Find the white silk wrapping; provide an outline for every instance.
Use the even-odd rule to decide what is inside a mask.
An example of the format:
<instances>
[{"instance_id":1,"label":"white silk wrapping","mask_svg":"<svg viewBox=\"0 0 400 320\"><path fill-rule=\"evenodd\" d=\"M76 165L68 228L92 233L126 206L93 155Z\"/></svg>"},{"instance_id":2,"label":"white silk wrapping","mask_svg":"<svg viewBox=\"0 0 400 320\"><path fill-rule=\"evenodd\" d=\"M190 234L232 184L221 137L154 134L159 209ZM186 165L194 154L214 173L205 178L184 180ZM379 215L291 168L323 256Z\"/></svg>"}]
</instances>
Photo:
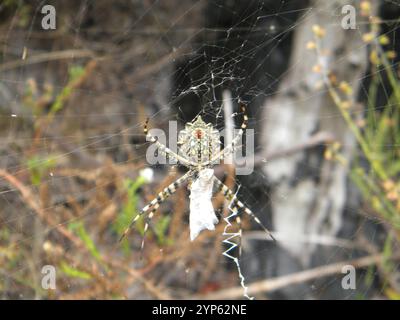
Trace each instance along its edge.
<instances>
[{"instance_id":1,"label":"white silk wrapping","mask_svg":"<svg viewBox=\"0 0 400 320\"><path fill-rule=\"evenodd\" d=\"M214 225L218 223L218 218L217 218L211 201L213 188L214 176L214 169L204 169L199 172L198 178L191 184L190 199L190 215L189 220L190 228L190 238L192 242L199 234L203 229L216 230Z\"/></svg>"}]
</instances>

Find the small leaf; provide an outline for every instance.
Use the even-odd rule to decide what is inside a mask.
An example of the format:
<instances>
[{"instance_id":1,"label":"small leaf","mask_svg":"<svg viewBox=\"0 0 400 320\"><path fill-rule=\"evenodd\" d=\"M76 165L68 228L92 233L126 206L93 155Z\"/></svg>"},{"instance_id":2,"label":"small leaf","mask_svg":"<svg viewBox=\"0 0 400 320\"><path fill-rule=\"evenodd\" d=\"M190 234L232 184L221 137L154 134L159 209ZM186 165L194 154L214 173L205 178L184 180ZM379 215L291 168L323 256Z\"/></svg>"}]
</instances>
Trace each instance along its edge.
<instances>
[{"instance_id":1,"label":"small leaf","mask_svg":"<svg viewBox=\"0 0 400 320\"><path fill-rule=\"evenodd\" d=\"M73 222L69 224L69 229L75 232L78 236L84 243L87 248L90 252L91 254L96 260L101 261L101 256L94 242L90 237L86 230L82 221L77 221L79 222Z\"/></svg>"},{"instance_id":2,"label":"small leaf","mask_svg":"<svg viewBox=\"0 0 400 320\"><path fill-rule=\"evenodd\" d=\"M80 270L69 265L63 261L62 261L60 265L60 268L63 273L70 277L83 279L88 280L92 278L92 276L88 273Z\"/></svg>"}]
</instances>

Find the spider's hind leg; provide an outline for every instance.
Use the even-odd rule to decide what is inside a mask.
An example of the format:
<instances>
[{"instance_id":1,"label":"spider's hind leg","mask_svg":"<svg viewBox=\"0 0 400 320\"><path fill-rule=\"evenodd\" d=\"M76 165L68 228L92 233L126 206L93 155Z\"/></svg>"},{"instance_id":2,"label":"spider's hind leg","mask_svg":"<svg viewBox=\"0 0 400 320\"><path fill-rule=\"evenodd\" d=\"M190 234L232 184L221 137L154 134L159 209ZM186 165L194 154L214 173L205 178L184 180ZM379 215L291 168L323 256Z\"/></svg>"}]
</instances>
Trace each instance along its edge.
<instances>
[{"instance_id":1,"label":"spider's hind leg","mask_svg":"<svg viewBox=\"0 0 400 320\"><path fill-rule=\"evenodd\" d=\"M238 215L242 212L244 212L252 218L264 231L272 240L276 241L272 234L262 223L257 216L240 201L239 201L234 193L222 182L217 178L215 178L216 183L218 184L225 198L229 201L231 201L233 206L238 208Z\"/></svg>"},{"instance_id":2,"label":"spider's hind leg","mask_svg":"<svg viewBox=\"0 0 400 320\"><path fill-rule=\"evenodd\" d=\"M143 255L144 244L146 235L146 234L150 224L155 212L157 211L161 203L162 202L167 198L165 197L161 202L157 202L154 206L150 213L146 216L145 221L145 223L142 238L140 252L141 250L141 259Z\"/></svg>"},{"instance_id":3,"label":"spider's hind leg","mask_svg":"<svg viewBox=\"0 0 400 320\"><path fill-rule=\"evenodd\" d=\"M242 221L240 215L236 216L236 222L238 226L238 254L239 258L241 258L242 252Z\"/></svg>"},{"instance_id":4,"label":"spider's hind leg","mask_svg":"<svg viewBox=\"0 0 400 320\"><path fill-rule=\"evenodd\" d=\"M149 226L149 223L162 202L164 202L170 195L174 194L177 189L192 175L192 171L188 171L187 173L168 186L158 193L157 197L155 198L138 213L134 218L130 224L125 230L120 239L121 242L126 236L140 217L145 214L151 209L152 209L146 218L146 221L144 229L144 233L141 247L143 248L144 244L144 238Z\"/></svg>"}]
</instances>

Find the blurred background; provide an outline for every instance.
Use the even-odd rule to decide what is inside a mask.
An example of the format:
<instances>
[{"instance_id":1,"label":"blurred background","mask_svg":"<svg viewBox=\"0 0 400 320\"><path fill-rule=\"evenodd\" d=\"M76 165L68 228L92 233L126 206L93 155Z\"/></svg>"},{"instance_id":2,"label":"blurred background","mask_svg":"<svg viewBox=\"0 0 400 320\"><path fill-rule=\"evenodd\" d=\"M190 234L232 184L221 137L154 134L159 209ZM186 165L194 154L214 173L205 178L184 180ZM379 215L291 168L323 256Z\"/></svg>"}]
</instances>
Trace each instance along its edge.
<instances>
[{"instance_id":1,"label":"blurred background","mask_svg":"<svg viewBox=\"0 0 400 320\"><path fill-rule=\"evenodd\" d=\"M254 171L249 175L235 175L235 166L220 164L214 171L273 233L277 241L270 241L257 224L243 215L240 264L250 295L258 299L400 299L399 251L400 229L400 137L399 30L400 2L391 0L308 0L234 1L230 0L146 1L40 1L2 0L0 4L0 293L1 299L244 299L236 264L222 254L229 248L223 234L229 209L222 195L214 194L213 203L220 221L215 231L205 231L192 243L189 238L189 192L186 184L160 206L147 233L144 250L139 250L145 223L141 218L121 244L119 238L135 215L164 188L186 172L184 167L147 163L146 153L150 143L146 141L142 126L149 117L149 127L164 129L168 136L169 121L177 121L180 130L198 114L221 131L230 121L237 128L242 124L237 102L245 102L255 140ZM232 115L227 117L225 105L232 105ZM229 252L239 258L238 247Z\"/></svg>"}]
</instances>

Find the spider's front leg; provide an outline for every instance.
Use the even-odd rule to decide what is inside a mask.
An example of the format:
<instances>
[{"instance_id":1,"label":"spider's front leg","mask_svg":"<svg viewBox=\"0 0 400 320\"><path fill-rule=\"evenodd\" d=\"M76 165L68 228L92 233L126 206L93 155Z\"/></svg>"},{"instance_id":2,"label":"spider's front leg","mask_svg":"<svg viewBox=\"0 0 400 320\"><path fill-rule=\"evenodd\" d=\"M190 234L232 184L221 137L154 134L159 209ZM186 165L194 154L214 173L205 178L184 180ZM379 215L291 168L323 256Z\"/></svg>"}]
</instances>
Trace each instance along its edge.
<instances>
[{"instance_id":1,"label":"spider's front leg","mask_svg":"<svg viewBox=\"0 0 400 320\"><path fill-rule=\"evenodd\" d=\"M246 111L245 104L242 102L240 102L240 106L241 112L243 115L243 121L238 133L237 134L229 145L212 157L212 159L208 161L203 164L205 166L215 163L215 162L223 160L225 156L234 152L236 147L242 139L243 133L244 135L244 131L247 127L248 123L248 117Z\"/></svg>"},{"instance_id":2,"label":"spider's front leg","mask_svg":"<svg viewBox=\"0 0 400 320\"><path fill-rule=\"evenodd\" d=\"M146 218L146 222L144 228L143 238L142 239L141 250L143 250L144 245L145 235L148 229L149 223L153 216L156 211L162 202L166 200L170 195L174 194L177 189L191 176L193 175L193 171L190 170L184 175L158 193L157 197L155 198L148 204L137 214L121 236L119 241L122 241L126 236L140 217L150 210L152 207L152 209Z\"/></svg>"},{"instance_id":3,"label":"spider's front leg","mask_svg":"<svg viewBox=\"0 0 400 320\"><path fill-rule=\"evenodd\" d=\"M197 165L179 155L173 151L163 144L159 142L157 137L155 137L150 133L148 129L148 124L149 120L147 117L143 130L146 136L147 140L157 145L158 150L162 152L177 161L181 164L189 168L190 166Z\"/></svg>"},{"instance_id":4,"label":"spider's front leg","mask_svg":"<svg viewBox=\"0 0 400 320\"><path fill-rule=\"evenodd\" d=\"M244 212L252 218L264 231L272 240L276 241L272 234L262 223L257 216L240 201L239 201L234 193L221 181L216 177L215 176L215 181L217 185L219 190L223 193L224 197L233 204L232 210L235 211L236 209L239 216L240 212Z\"/></svg>"}]
</instances>

